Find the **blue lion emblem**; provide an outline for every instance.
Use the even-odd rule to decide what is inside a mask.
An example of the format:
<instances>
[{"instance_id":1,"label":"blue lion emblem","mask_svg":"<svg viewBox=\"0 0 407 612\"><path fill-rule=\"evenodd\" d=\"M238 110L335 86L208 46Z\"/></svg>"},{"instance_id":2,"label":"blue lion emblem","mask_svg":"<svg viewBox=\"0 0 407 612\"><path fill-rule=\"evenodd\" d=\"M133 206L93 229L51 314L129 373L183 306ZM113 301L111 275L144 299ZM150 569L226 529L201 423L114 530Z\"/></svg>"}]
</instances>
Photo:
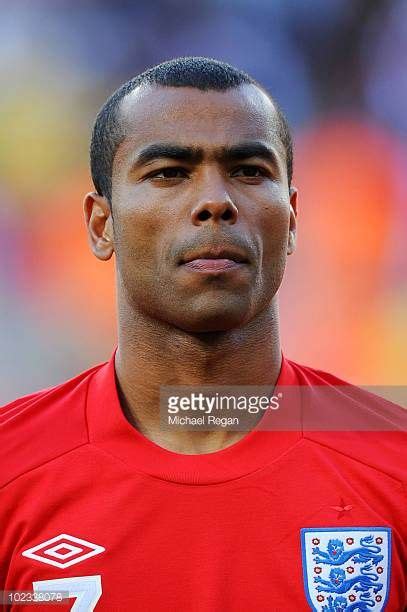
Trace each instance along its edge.
<instances>
[{"instance_id":1,"label":"blue lion emblem","mask_svg":"<svg viewBox=\"0 0 407 612\"><path fill-rule=\"evenodd\" d=\"M370 572L372 566L370 564L361 568L361 575L346 579L346 575L344 570L340 568L332 568L329 575L329 580L325 580L320 576L314 577L314 582L319 585L315 588L319 592L326 592L342 594L348 592L352 587L357 592L359 591L366 592L373 587L373 591L376 595L383 587L383 583L378 583L379 577L375 574Z\"/></svg>"},{"instance_id":2,"label":"blue lion emblem","mask_svg":"<svg viewBox=\"0 0 407 612\"><path fill-rule=\"evenodd\" d=\"M391 561L391 528L375 526L365 527L337 527L305 528L301 529L301 543L304 585L308 602L313 610L321 612L371 612L385 609L389 593Z\"/></svg>"},{"instance_id":3,"label":"blue lion emblem","mask_svg":"<svg viewBox=\"0 0 407 612\"><path fill-rule=\"evenodd\" d=\"M383 560L383 554L378 554L381 550L380 546L372 544L374 536L370 535L360 538L360 547L345 551L343 541L339 539L330 539L327 546L327 552L322 551L317 547L312 548L312 554L315 555L314 561L320 564L341 565L353 557L353 563L362 563L371 562L376 565Z\"/></svg>"},{"instance_id":4,"label":"blue lion emblem","mask_svg":"<svg viewBox=\"0 0 407 612\"><path fill-rule=\"evenodd\" d=\"M367 611L369 607L372 608L375 604L372 600L366 601L361 601L353 603L348 605L348 601L345 597L339 596L334 599L332 596L328 596L327 600L329 604L322 607L322 612L349 612L359 610L357 611L362 612Z\"/></svg>"}]
</instances>

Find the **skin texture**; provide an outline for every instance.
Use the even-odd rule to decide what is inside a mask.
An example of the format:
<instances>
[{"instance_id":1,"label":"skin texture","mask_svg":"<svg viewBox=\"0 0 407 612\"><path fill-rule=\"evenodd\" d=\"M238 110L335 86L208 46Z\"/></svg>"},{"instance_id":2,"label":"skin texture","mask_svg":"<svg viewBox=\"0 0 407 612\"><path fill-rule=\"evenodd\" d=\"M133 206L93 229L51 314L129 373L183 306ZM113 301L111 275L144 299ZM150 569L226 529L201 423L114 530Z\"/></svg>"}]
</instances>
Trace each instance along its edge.
<instances>
[{"instance_id":1,"label":"skin texture","mask_svg":"<svg viewBox=\"0 0 407 612\"><path fill-rule=\"evenodd\" d=\"M284 273L287 256L294 251L296 235L297 191L288 187L285 153L276 131L275 109L267 95L255 85L244 85L224 92L152 86L139 87L122 101L120 113L126 136L115 154L112 177L112 215L106 198L91 191L85 198L84 209L90 245L96 257L107 261L115 252L116 266L118 317L118 348L115 364L118 390L123 409L129 421L151 440L170 450L186 453L212 452L230 445L242 437L244 432L161 431L159 420L159 385L244 384L274 385L281 366L277 295ZM245 262L226 272L211 274L191 270L181 262L207 249L234 249ZM180 158L156 157L143 161L139 156L153 145L187 149ZM253 149L253 144L270 152L268 157ZM253 414L253 427L259 416Z\"/></svg>"}]
</instances>

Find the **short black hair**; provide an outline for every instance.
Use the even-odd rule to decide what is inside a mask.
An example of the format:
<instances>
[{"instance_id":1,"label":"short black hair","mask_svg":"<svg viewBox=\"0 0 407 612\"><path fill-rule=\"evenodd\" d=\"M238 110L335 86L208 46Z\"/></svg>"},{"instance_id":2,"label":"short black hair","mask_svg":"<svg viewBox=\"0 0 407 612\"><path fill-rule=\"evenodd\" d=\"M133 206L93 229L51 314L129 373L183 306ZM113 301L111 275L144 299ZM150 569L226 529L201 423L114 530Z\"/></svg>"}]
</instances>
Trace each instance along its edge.
<instances>
[{"instance_id":1,"label":"short black hair","mask_svg":"<svg viewBox=\"0 0 407 612\"><path fill-rule=\"evenodd\" d=\"M96 118L93 129L90 150L90 161L92 178L98 194L105 196L111 206L112 188L112 169L114 157L118 146L126 138L119 116L120 105L123 99L137 87L144 84L172 87L193 87L204 91L211 90L223 91L237 87L243 84L253 84L260 88L270 97L276 110L278 135L285 149L288 181L291 186L293 166L293 152L292 139L287 120L276 102L264 88L246 73L226 63L213 59L202 57L182 57L161 63L136 76L119 87L110 97L101 108Z\"/></svg>"}]
</instances>

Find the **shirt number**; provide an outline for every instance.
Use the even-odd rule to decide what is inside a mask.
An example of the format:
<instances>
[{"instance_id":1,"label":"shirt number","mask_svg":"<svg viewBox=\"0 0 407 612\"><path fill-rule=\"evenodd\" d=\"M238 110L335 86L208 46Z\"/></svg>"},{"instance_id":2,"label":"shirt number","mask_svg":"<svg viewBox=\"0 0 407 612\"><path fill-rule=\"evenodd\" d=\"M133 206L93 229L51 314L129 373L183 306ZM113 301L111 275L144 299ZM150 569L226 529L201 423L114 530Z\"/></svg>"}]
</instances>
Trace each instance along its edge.
<instances>
[{"instance_id":1,"label":"shirt number","mask_svg":"<svg viewBox=\"0 0 407 612\"><path fill-rule=\"evenodd\" d=\"M33 590L38 593L46 591L64 591L69 592L69 597L75 597L76 599L71 609L72 612L92 612L96 605L102 594L101 575L92 575L90 576L83 576L37 581L33 582Z\"/></svg>"}]
</instances>

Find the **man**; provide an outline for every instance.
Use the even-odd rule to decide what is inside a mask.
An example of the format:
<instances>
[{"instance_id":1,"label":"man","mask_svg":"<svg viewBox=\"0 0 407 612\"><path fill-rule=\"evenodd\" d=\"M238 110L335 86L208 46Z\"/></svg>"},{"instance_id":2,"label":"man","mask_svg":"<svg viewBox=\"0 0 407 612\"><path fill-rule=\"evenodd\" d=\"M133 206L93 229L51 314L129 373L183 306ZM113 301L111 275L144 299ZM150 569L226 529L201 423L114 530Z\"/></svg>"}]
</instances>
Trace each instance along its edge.
<instances>
[{"instance_id":1,"label":"man","mask_svg":"<svg viewBox=\"0 0 407 612\"><path fill-rule=\"evenodd\" d=\"M277 611L322 610L404 610L406 585L405 446L403 411L328 374L289 361L281 354L277 297L288 255L296 248L297 191L292 184L292 144L286 120L269 94L247 75L223 63L203 58L182 58L158 65L120 87L102 108L95 123L91 147L91 169L96 190L85 197L84 208L91 250L101 261L116 256L118 318L118 346L111 359L54 388L24 397L3 408L2 513L2 589L34 592L37 599L63 592L72 610ZM301 416L284 426L267 427L269 413L247 413L247 429L162 427L159 392L164 387L201 389L209 384L216 389L225 386L294 389L299 395L274 413ZM327 415L352 414L362 427L318 426ZM316 419L312 428L304 426L307 406ZM14 609L16 595L12 593L4 609ZM369 431L365 431L368 416L375 415Z\"/></svg>"}]
</instances>

